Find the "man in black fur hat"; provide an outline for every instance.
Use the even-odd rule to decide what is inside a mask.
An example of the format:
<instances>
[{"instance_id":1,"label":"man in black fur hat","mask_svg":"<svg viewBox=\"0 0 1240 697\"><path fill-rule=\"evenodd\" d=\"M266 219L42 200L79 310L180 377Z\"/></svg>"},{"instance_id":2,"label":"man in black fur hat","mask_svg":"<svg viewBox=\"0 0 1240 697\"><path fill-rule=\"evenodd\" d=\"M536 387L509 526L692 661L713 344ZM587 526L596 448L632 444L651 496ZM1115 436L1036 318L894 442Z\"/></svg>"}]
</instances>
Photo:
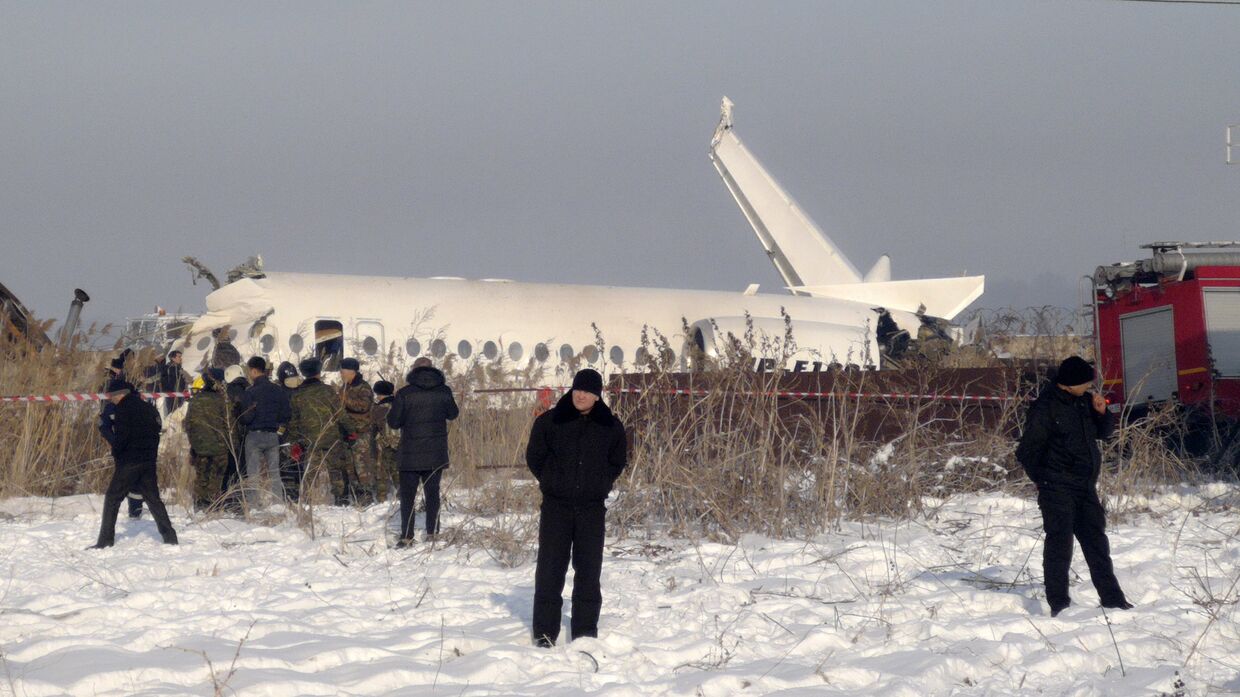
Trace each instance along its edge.
<instances>
[{"instance_id":1,"label":"man in black fur hat","mask_svg":"<svg viewBox=\"0 0 1240 697\"><path fill-rule=\"evenodd\" d=\"M1048 385L1029 409L1025 429L1015 455L1038 490L1038 504L1043 516L1045 536L1043 567L1047 598L1052 618L1070 605L1068 580L1074 537L1079 542L1103 608L1131 609L1114 573L1105 526L1105 511L1095 488L1102 464L1098 440L1107 438L1114 432L1115 420L1102 396L1089 391L1095 379L1095 369L1080 357L1072 356L1061 363L1052 384Z\"/></svg>"},{"instance_id":2,"label":"man in black fur hat","mask_svg":"<svg viewBox=\"0 0 1240 697\"><path fill-rule=\"evenodd\" d=\"M600 582L605 530L605 500L627 463L627 445L624 425L601 400L603 383L600 373L586 368L575 375L571 391L560 399L556 406L535 420L526 453L527 465L539 483L542 494L532 629L536 646L553 647L561 629L562 592L570 560L575 571L570 624L571 638L597 637L602 600Z\"/></svg>"}]
</instances>

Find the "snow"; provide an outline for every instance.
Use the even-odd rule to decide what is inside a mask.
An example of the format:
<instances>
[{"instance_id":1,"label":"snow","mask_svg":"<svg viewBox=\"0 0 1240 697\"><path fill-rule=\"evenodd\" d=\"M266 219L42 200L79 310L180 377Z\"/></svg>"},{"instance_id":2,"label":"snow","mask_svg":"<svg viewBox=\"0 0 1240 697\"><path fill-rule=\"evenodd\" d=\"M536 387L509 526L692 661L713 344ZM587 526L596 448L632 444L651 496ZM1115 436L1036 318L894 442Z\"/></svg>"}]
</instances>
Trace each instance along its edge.
<instances>
[{"instance_id":1,"label":"snow","mask_svg":"<svg viewBox=\"0 0 1240 697\"><path fill-rule=\"evenodd\" d=\"M391 549L383 529L390 506L319 511L327 533L315 539L291 523L260 524L230 519L199 519L173 508L182 545L163 547L150 520L120 521L115 549L86 552L97 529L100 496L0 501L0 695L153 695L214 694L263 695L758 695L1148 695L1171 694L1178 670L1190 695L1240 692L1240 628L1236 615L1240 550L1235 543L1240 487L1217 485L1169 490L1138 503L1142 512L1112 522L1111 537L1118 574L1136 610L1103 614L1078 551L1074 564L1073 606L1056 619L1047 615L1040 583L1040 520L1031 499L987 493L929 502L931 512L918 521L850 522L805 541L748 536L732 544L660 538L608 540L603 580L605 597L600 640L584 639L549 650L533 649L528 638L533 586L532 561L508 569L486 550L469 543ZM467 525L464 513L448 509L444 526Z\"/></svg>"}]
</instances>

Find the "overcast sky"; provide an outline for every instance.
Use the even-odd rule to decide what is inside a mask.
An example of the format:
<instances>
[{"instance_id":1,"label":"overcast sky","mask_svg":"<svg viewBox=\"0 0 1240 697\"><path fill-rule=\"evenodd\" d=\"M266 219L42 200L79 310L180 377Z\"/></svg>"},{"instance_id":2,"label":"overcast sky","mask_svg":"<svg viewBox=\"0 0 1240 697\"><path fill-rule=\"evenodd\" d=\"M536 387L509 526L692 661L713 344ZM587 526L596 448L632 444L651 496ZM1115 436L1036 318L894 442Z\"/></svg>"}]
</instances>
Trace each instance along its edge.
<instances>
[{"instance_id":1,"label":"overcast sky","mask_svg":"<svg viewBox=\"0 0 1240 697\"><path fill-rule=\"evenodd\" d=\"M424 276L506 277L520 280L738 290L755 281L774 292L781 283L705 154L723 94L734 99L736 132L859 268L890 252L896 278L985 273L988 289L980 306L1073 304L1080 277L1098 265L1141 255L1138 245L1157 239L1240 239L1240 166L1224 166L1223 127L1240 121L1239 7L1090 0L882 1L783 3L61 3L0 3L0 279L39 316L62 319L75 285L93 295L83 318L102 323L162 306L200 312L208 285L193 286L180 257L196 254L220 273L255 253L273 270Z\"/></svg>"}]
</instances>

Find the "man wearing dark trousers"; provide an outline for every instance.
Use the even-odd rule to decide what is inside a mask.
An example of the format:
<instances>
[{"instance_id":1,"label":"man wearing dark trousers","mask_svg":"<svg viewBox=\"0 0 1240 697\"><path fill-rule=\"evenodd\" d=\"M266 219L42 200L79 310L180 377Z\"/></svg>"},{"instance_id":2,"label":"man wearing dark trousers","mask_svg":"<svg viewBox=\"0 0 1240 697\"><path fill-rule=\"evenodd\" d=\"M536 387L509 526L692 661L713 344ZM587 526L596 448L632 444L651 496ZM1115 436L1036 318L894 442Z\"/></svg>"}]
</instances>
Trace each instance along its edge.
<instances>
[{"instance_id":1,"label":"man wearing dark trousers","mask_svg":"<svg viewBox=\"0 0 1240 697\"><path fill-rule=\"evenodd\" d=\"M115 404L108 400L104 400L101 406L98 430L110 447L114 444L114 436L112 424L115 412ZM126 359L133 352L126 348L119 356L111 361L100 389L106 390L109 384L115 381L125 381L124 367ZM127 497L128 511L130 519L136 519L141 516L142 508L142 499L140 494L131 491Z\"/></svg>"},{"instance_id":2,"label":"man wearing dark trousers","mask_svg":"<svg viewBox=\"0 0 1240 697\"><path fill-rule=\"evenodd\" d=\"M271 383L266 374L267 366L265 359L255 355L247 363L247 370L251 384L242 397L238 418L247 430L244 447L245 452L247 489L261 489L260 478L265 476L268 489L279 502L285 495L279 467L280 461L280 437L292 416L288 393L283 388Z\"/></svg>"},{"instance_id":3,"label":"man wearing dark trousers","mask_svg":"<svg viewBox=\"0 0 1240 697\"><path fill-rule=\"evenodd\" d=\"M571 638L597 637L602 600L600 584L605 531L605 500L627 463L627 446L624 426L601 400L602 376L594 370L584 369L575 375L571 391L560 399L554 408L535 419L526 454L528 467L538 481L542 494L532 628L534 644L547 649L555 644L561 628L562 592L570 560L575 573L570 622Z\"/></svg>"},{"instance_id":4,"label":"man wearing dark trousers","mask_svg":"<svg viewBox=\"0 0 1240 697\"><path fill-rule=\"evenodd\" d=\"M106 391L108 398L117 407L112 421L114 438L112 446L116 467L105 496L100 530L97 542L93 547L100 549L113 546L115 539L115 524L121 502L132 489L142 494L165 544L177 544L178 540L159 492L157 480L156 463L161 427L158 409L142 399L131 384L123 381L112 381Z\"/></svg>"},{"instance_id":5,"label":"man wearing dark trousers","mask_svg":"<svg viewBox=\"0 0 1240 697\"><path fill-rule=\"evenodd\" d=\"M412 543L414 536L414 502L419 484L423 486L426 505L426 531L429 538L439 533L438 518L440 499L440 482L443 470L449 466L447 421L457 418L459 411L450 388L446 385L443 373L432 366L429 359L423 357L416 360L413 369L407 376L407 385L399 390L393 399L387 417L388 427L401 430L397 454L401 524L401 532L397 547L405 547Z\"/></svg>"},{"instance_id":6,"label":"man wearing dark trousers","mask_svg":"<svg viewBox=\"0 0 1240 697\"><path fill-rule=\"evenodd\" d=\"M1016 457L1038 489L1038 504L1042 514L1045 536L1043 563L1044 579L1051 616L1056 616L1071 604L1068 581L1074 538L1079 542L1102 607L1125 610L1133 607L1127 600L1114 573L1105 526L1105 510L1095 489L1102 465L1098 440L1110 437L1115 427L1114 415L1109 412L1104 397L1088 391L1095 379L1095 369L1080 357L1072 356L1061 363L1052 384L1047 387L1029 409L1025 429L1016 452Z\"/></svg>"}]
</instances>

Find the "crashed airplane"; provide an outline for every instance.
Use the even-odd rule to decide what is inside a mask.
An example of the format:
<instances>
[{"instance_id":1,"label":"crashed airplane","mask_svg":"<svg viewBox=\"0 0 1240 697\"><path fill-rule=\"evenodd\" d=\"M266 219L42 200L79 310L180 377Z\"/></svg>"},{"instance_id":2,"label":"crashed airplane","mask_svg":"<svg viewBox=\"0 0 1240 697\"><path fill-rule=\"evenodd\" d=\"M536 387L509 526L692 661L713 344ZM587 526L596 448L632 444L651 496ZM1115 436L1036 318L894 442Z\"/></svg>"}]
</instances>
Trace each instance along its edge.
<instances>
[{"instance_id":1,"label":"crashed airplane","mask_svg":"<svg viewBox=\"0 0 1240 697\"><path fill-rule=\"evenodd\" d=\"M885 255L865 274L860 273L743 145L733 129L730 100L724 98L721 118L710 143L709 157L786 284L787 294L758 294L756 284L741 292L729 292L527 283L500 279L468 280L454 277L410 278L267 272L259 268L207 295L207 310L184 338L185 367L205 367L218 341L228 340L241 356L260 355L277 362L319 356L327 370L336 369L342 356L355 356L370 370L407 364L423 354L439 360L453 353L462 363L502 361L513 368L540 367L551 373L570 367L592 366L605 373L643 369L651 360L685 368L692 348L717 355L731 336L773 337L775 347L791 328L796 351L778 350L790 369L815 371L835 362L880 369L885 359L924 324L953 318L983 293L983 276L892 281L890 259ZM757 365L769 365L776 357L757 355ZM662 335L664 342L643 340Z\"/></svg>"}]
</instances>

